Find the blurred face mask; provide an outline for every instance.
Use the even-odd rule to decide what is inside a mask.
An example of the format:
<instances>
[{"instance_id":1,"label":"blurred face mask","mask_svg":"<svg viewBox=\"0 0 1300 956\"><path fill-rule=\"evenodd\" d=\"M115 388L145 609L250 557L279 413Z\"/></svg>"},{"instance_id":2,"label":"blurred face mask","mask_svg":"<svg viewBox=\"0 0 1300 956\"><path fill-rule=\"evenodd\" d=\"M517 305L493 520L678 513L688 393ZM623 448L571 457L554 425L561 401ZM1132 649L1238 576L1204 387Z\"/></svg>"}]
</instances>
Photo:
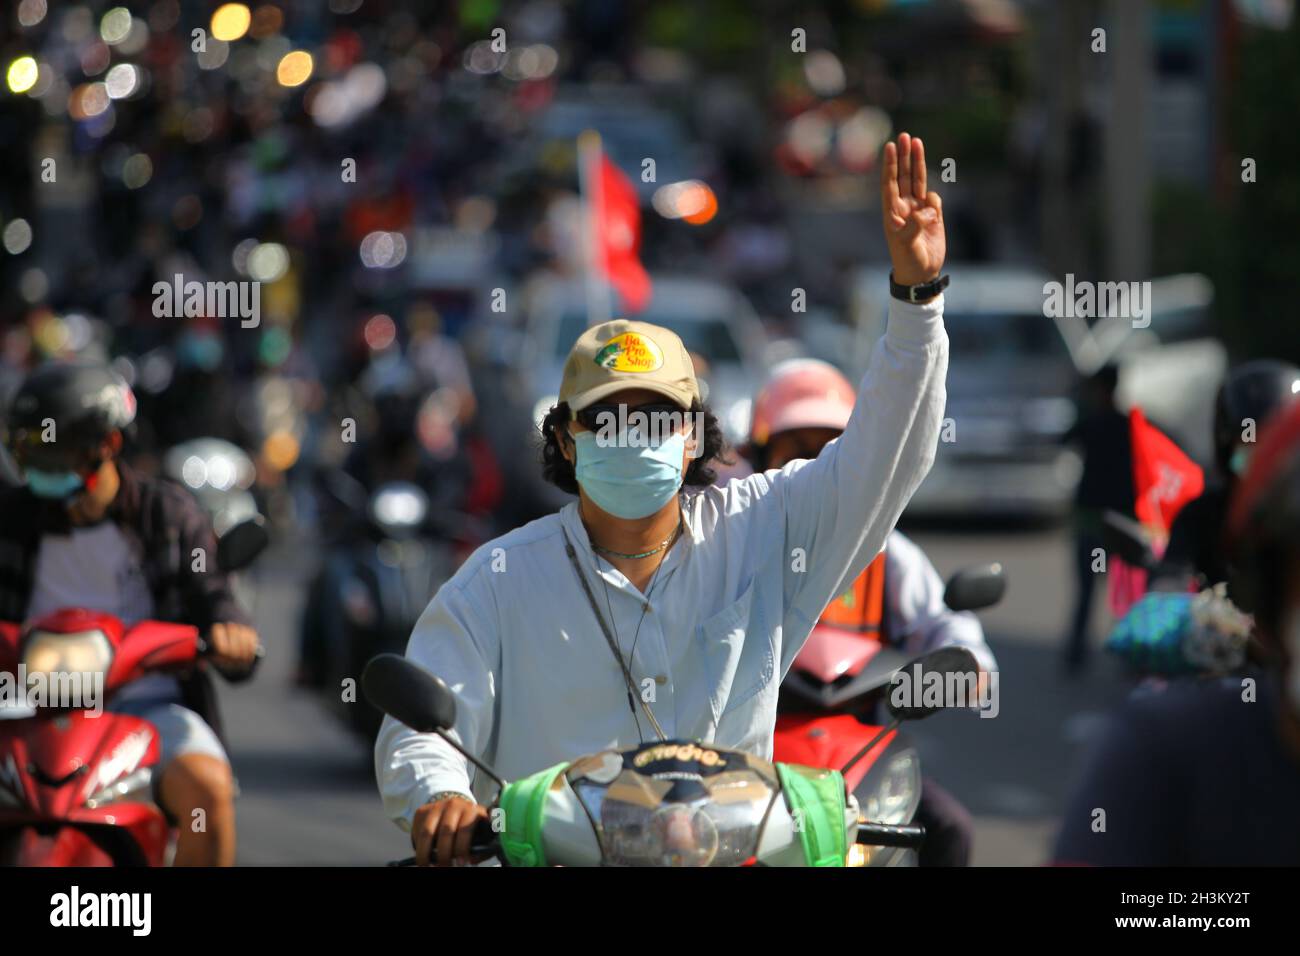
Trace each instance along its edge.
<instances>
[{"instance_id":1,"label":"blurred face mask","mask_svg":"<svg viewBox=\"0 0 1300 956\"><path fill-rule=\"evenodd\" d=\"M611 515L629 520L643 518L655 513L669 503L682 484L683 476L682 463L686 448L684 434L675 434L653 447L636 443L601 443L594 432L584 431L574 436L576 452L576 478L583 490L596 505Z\"/></svg>"},{"instance_id":2,"label":"blurred face mask","mask_svg":"<svg viewBox=\"0 0 1300 956\"><path fill-rule=\"evenodd\" d=\"M62 471L50 472L28 467L24 471L26 484L33 494L40 498L52 500L65 500L73 496L83 488L85 483L81 475L74 471Z\"/></svg>"}]
</instances>

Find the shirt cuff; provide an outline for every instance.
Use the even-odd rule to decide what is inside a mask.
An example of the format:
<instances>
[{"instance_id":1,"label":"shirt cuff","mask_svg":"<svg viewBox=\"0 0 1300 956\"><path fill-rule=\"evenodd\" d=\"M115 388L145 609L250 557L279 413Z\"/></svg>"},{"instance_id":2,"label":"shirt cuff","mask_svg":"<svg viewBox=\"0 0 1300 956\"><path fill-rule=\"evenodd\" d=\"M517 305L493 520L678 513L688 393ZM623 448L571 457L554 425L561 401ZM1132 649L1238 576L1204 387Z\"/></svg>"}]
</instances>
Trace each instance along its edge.
<instances>
[{"instance_id":1,"label":"shirt cuff","mask_svg":"<svg viewBox=\"0 0 1300 956\"><path fill-rule=\"evenodd\" d=\"M886 335L891 344L914 346L924 346L936 342L943 336L944 330L942 318L945 296L941 293L933 299L924 303L910 303L891 297Z\"/></svg>"}]
</instances>

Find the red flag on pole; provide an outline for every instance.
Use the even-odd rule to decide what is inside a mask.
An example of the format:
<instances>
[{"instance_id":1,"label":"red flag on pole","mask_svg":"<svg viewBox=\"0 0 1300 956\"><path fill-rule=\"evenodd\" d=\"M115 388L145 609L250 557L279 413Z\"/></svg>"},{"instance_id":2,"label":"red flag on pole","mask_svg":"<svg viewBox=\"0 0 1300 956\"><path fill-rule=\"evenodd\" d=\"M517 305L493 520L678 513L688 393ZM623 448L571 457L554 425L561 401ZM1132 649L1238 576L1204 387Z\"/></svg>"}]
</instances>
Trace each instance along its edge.
<instances>
[{"instance_id":1,"label":"red flag on pole","mask_svg":"<svg viewBox=\"0 0 1300 956\"><path fill-rule=\"evenodd\" d=\"M597 175L592 193L596 263L620 295L623 306L629 312L639 312L648 304L651 293L651 282L639 259L640 239L640 211L637 195L631 182L601 151Z\"/></svg>"},{"instance_id":2,"label":"red flag on pole","mask_svg":"<svg viewBox=\"0 0 1300 956\"><path fill-rule=\"evenodd\" d=\"M1141 522L1166 537L1179 510L1189 501L1199 496L1204 488L1203 470L1193 461L1167 436L1148 422L1139 408L1134 407L1130 413L1135 495L1135 514Z\"/></svg>"}]
</instances>

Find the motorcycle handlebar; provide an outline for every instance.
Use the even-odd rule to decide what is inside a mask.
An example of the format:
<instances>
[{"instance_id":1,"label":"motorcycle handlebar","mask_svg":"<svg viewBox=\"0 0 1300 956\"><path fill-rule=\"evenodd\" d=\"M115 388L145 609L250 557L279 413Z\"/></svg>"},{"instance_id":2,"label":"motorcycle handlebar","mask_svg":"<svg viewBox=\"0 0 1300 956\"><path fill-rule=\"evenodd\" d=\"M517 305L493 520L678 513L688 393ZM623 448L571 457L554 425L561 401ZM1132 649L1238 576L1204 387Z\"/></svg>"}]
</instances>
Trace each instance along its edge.
<instances>
[{"instance_id":1,"label":"motorcycle handlebar","mask_svg":"<svg viewBox=\"0 0 1300 956\"><path fill-rule=\"evenodd\" d=\"M863 822L858 825L857 842L869 845L919 849L923 844L926 834L925 827L917 824L895 825L867 822ZM489 819L477 820L472 837L470 849L471 856L485 858L495 855L499 850L498 834L493 831ZM416 858L412 856L387 864L394 867L416 866ZM436 864L436 848L432 860Z\"/></svg>"},{"instance_id":2,"label":"motorcycle handlebar","mask_svg":"<svg viewBox=\"0 0 1300 956\"><path fill-rule=\"evenodd\" d=\"M476 821L471 839L470 850L471 857L480 858L487 858L496 855L500 850L499 835L492 829L491 820L484 818ZM387 866L401 867L416 866L416 858L413 856L390 862ZM431 849L431 863L436 864L436 846Z\"/></svg>"},{"instance_id":3,"label":"motorcycle handlebar","mask_svg":"<svg viewBox=\"0 0 1300 956\"><path fill-rule=\"evenodd\" d=\"M247 670L230 678L234 682L241 682L250 678L254 675L266 654L265 646L259 643L255 650L254 657ZM205 636L201 635L196 638L196 656L207 658L212 652L212 645Z\"/></svg>"},{"instance_id":4,"label":"motorcycle handlebar","mask_svg":"<svg viewBox=\"0 0 1300 956\"><path fill-rule=\"evenodd\" d=\"M857 842L869 845L919 849L923 843L926 835L925 827L918 824L892 825L870 822L860 822L858 826Z\"/></svg>"}]
</instances>

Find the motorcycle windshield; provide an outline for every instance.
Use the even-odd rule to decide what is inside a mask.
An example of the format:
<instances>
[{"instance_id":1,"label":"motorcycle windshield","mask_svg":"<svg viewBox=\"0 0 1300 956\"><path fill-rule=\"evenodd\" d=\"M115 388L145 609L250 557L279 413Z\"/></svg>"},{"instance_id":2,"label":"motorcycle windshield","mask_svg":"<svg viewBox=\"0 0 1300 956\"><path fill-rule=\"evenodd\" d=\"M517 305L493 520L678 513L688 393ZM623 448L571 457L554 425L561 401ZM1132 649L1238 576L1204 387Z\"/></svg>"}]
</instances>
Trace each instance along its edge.
<instances>
[{"instance_id":1,"label":"motorcycle windshield","mask_svg":"<svg viewBox=\"0 0 1300 956\"><path fill-rule=\"evenodd\" d=\"M771 765L746 754L680 741L646 744L635 750L597 754L576 762L568 772L569 783L597 827L605 865L669 867L744 865L755 858L769 808L781 789Z\"/></svg>"}]
</instances>

